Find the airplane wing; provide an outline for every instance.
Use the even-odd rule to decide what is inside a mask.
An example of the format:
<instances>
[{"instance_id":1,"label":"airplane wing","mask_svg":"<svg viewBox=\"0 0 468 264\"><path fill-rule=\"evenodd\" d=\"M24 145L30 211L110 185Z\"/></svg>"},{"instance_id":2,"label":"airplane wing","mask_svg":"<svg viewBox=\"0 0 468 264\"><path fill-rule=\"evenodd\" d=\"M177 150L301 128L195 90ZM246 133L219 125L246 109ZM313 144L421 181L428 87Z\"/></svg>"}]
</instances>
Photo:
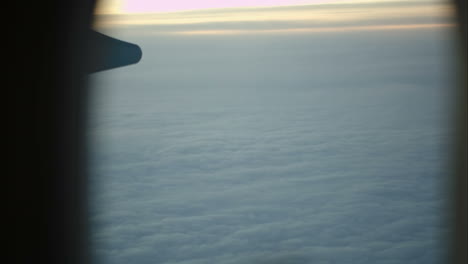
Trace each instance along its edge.
<instances>
[{"instance_id":1,"label":"airplane wing","mask_svg":"<svg viewBox=\"0 0 468 264\"><path fill-rule=\"evenodd\" d=\"M112 69L138 63L141 59L142 55L141 49L138 45L113 38L98 32L90 30L88 41L91 57L90 57L86 66L86 72L91 73Z\"/></svg>"}]
</instances>

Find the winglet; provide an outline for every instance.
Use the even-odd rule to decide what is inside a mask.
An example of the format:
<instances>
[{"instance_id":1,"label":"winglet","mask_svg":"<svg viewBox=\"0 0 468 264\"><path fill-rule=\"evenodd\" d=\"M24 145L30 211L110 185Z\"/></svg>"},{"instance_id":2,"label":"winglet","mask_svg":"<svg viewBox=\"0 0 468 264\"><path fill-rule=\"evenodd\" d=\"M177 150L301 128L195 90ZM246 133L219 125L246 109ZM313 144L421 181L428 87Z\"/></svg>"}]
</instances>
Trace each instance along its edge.
<instances>
[{"instance_id":1,"label":"winglet","mask_svg":"<svg viewBox=\"0 0 468 264\"><path fill-rule=\"evenodd\" d=\"M92 55L88 61L86 69L87 73L92 73L138 63L142 57L142 50L138 45L116 39L95 31L90 30L89 45Z\"/></svg>"}]
</instances>

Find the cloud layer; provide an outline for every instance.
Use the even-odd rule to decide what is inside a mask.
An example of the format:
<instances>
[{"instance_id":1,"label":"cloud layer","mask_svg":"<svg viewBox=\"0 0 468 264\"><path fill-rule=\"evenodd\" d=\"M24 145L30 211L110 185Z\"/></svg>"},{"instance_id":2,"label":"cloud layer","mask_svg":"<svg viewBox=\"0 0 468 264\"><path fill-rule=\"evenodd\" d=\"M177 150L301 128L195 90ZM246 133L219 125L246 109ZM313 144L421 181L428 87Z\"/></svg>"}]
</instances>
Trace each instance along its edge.
<instances>
[{"instance_id":1,"label":"cloud layer","mask_svg":"<svg viewBox=\"0 0 468 264\"><path fill-rule=\"evenodd\" d=\"M130 33L125 39L139 44L146 54L137 66L95 74L95 96L90 135L93 152L92 206L93 239L97 263L185 263L442 263L447 251L444 236L448 228L444 217L446 198L443 185L447 184L445 162L447 158L450 87L451 79L446 31L440 30L386 32L359 32L355 34L331 34L318 38L313 35L227 37L222 36L202 37L166 36L157 38Z\"/></svg>"}]
</instances>

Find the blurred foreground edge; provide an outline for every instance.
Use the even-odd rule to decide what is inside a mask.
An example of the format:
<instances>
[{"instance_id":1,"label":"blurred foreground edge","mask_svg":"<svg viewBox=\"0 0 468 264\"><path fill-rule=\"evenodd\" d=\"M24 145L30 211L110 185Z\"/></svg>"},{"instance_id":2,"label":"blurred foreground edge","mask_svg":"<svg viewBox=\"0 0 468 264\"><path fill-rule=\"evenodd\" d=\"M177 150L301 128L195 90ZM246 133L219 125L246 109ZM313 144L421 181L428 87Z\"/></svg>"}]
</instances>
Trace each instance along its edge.
<instances>
[{"instance_id":1,"label":"blurred foreground edge","mask_svg":"<svg viewBox=\"0 0 468 264\"><path fill-rule=\"evenodd\" d=\"M467 58L467 38L468 34L467 27L467 1L463 0L453 0L456 8L458 25L457 34L456 52L458 59L456 67L458 80L457 79L456 101L454 102L455 116L454 132L455 131L453 143L454 144L452 164L452 190L453 195L452 212L451 218L455 220L452 223L452 249L448 263L468 264L468 232L467 228L468 222L467 214L468 208L468 191L467 193L468 184L467 179L468 175L467 168L468 156L467 154L468 144L467 140L468 136L467 122L468 86L467 74L468 70Z\"/></svg>"},{"instance_id":2,"label":"blurred foreground edge","mask_svg":"<svg viewBox=\"0 0 468 264\"><path fill-rule=\"evenodd\" d=\"M2 85L3 96L10 105L7 109L7 168L2 175L8 182L4 184L7 190L7 246L7 263L28 263L69 264L87 263L91 261L90 253L92 248L88 223L87 179L88 175L87 156L86 122L88 91L88 73L129 65L138 62L142 56L139 46L111 38L91 30L95 0L52 0L50 1L30 1L26 3L14 3L13 9L7 8L9 14L16 14L5 27L7 29L3 61L7 69L7 82Z\"/></svg>"}]
</instances>

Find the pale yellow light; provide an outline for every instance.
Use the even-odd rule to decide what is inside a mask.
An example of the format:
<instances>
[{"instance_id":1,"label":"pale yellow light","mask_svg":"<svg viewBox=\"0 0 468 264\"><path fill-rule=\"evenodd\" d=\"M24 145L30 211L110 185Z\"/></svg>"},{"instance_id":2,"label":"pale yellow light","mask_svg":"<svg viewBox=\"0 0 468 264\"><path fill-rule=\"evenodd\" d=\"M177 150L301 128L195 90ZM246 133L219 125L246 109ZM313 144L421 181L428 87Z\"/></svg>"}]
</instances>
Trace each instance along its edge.
<instances>
[{"instance_id":1,"label":"pale yellow light","mask_svg":"<svg viewBox=\"0 0 468 264\"><path fill-rule=\"evenodd\" d=\"M124 0L98 0L96 3L95 9L94 13L98 15L111 14L121 14L123 9L122 10Z\"/></svg>"},{"instance_id":2,"label":"pale yellow light","mask_svg":"<svg viewBox=\"0 0 468 264\"><path fill-rule=\"evenodd\" d=\"M329 10L316 9L293 10L260 10L257 13L253 8L246 12L241 10L225 12L202 13L194 12L161 13L157 14L124 15L117 17L110 17L103 19L97 21L99 27L103 27L123 25L176 25L225 22L247 22L270 21L308 21L318 23L345 22L359 21L372 19L387 18L396 19L406 17L415 17L423 15L429 17L442 17L449 16L453 13L453 9L449 6L431 5L426 6L414 6L396 7L376 8L370 9L358 7L352 8Z\"/></svg>"}]
</instances>

